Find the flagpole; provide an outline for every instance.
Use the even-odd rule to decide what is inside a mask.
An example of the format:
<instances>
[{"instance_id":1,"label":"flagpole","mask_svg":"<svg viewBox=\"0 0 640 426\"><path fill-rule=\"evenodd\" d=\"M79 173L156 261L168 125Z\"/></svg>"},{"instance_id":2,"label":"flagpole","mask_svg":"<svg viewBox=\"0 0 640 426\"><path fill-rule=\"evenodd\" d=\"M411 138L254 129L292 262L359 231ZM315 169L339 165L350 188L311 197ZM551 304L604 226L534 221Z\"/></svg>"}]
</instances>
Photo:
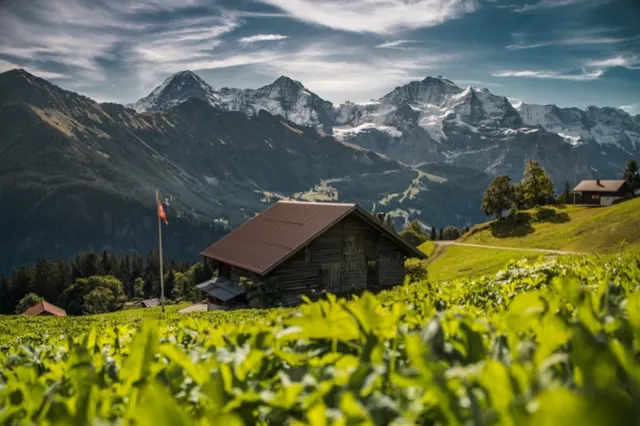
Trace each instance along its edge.
<instances>
[{"instance_id":1,"label":"flagpole","mask_svg":"<svg viewBox=\"0 0 640 426\"><path fill-rule=\"evenodd\" d=\"M164 314L165 310L164 290L163 275L163 265L162 242L162 235L161 228L162 230L160 214L158 217L158 224L159 246L159 261L160 273L160 277L161 299L160 297L162 311ZM158 191L156 188L156 200L158 204L159 202Z\"/></svg>"}]
</instances>

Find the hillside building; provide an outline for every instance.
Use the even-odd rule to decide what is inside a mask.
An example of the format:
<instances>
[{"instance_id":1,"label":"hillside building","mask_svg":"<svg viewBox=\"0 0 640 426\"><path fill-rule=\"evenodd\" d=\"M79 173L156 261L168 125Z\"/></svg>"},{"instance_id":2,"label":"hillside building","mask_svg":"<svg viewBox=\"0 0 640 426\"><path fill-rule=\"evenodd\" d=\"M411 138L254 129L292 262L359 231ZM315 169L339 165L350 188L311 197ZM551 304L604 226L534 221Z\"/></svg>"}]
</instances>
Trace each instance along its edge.
<instances>
[{"instance_id":1,"label":"hillside building","mask_svg":"<svg viewBox=\"0 0 640 426\"><path fill-rule=\"evenodd\" d=\"M583 180L574 188L574 192L581 193L581 203L587 205L595 205L608 206L619 200L633 197L634 193L632 189L625 180Z\"/></svg>"},{"instance_id":2,"label":"hillside building","mask_svg":"<svg viewBox=\"0 0 640 426\"><path fill-rule=\"evenodd\" d=\"M216 277L198 286L207 295L211 306L229 306L247 303L253 306L294 305L301 301L302 296L316 298L327 292L339 295L347 295L368 290L374 292L404 283L405 273L404 264L407 257L426 258L423 253L403 240L399 235L355 204L280 201L256 216L201 252L204 258L218 273ZM247 285L247 280L254 285Z\"/></svg>"}]
</instances>

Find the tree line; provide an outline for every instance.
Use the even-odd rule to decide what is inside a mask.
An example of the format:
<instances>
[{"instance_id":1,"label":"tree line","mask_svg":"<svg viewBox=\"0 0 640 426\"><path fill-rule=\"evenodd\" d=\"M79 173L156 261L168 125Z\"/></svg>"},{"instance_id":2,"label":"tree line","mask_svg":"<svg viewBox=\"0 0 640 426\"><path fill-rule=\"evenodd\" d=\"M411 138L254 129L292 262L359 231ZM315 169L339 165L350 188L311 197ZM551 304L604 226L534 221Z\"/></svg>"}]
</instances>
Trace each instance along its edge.
<instances>
[{"instance_id":1,"label":"tree line","mask_svg":"<svg viewBox=\"0 0 640 426\"><path fill-rule=\"evenodd\" d=\"M404 230L399 233L402 238L410 244L417 246L427 241L450 240L455 240L470 229L468 227L460 229L454 226L450 226L439 228L433 225L426 227L418 220L412 220ZM378 220L393 231L396 232L391 215L388 213L376 213L375 215Z\"/></svg>"},{"instance_id":2,"label":"tree line","mask_svg":"<svg viewBox=\"0 0 640 426\"><path fill-rule=\"evenodd\" d=\"M572 190L568 182L565 183L564 190L556 198L556 191L549 175L536 160L528 160L522 181L514 184L508 175L498 176L493 180L485 192L482 201L482 211L488 216L494 216L500 220L504 212L511 209L524 209L547 204L571 204L577 202L577 195ZM632 190L640 189L640 175L636 161L631 159L625 167L622 176Z\"/></svg>"},{"instance_id":3,"label":"tree line","mask_svg":"<svg viewBox=\"0 0 640 426\"><path fill-rule=\"evenodd\" d=\"M78 253L70 260L58 260L54 261L42 258L33 263L14 268L9 275L0 275L0 314L21 313L27 308L43 299L64 309L71 315L91 314L109 312L121 309L126 302L160 297L159 253L151 251L145 258L137 254L120 254L104 250L101 254L93 251ZM214 274L204 263L191 264L163 258L165 297L177 300L187 299L194 300L201 296L195 285L208 279Z\"/></svg>"}]
</instances>

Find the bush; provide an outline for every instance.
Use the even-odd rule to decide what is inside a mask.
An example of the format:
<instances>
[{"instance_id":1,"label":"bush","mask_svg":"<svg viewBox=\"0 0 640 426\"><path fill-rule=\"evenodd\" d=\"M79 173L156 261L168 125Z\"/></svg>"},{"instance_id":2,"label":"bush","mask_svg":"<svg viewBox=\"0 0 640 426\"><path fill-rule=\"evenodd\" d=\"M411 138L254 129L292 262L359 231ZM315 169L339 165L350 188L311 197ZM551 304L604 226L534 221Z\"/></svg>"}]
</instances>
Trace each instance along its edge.
<instances>
[{"instance_id":1,"label":"bush","mask_svg":"<svg viewBox=\"0 0 640 426\"><path fill-rule=\"evenodd\" d=\"M410 258L405 263L405 270L406 276L409 280L409 282L417 282L427 280L428 276L427 264L428 264L426 259L422 259Z\"/></svg>"},{"instance_id":2,"label":"bush","mask_svg":"<svg viewBox=\"0 0 640 426\"><path fill-rule=\"evenodd\" d=\"M426 235L421 235L412 230L408 229L399 234L402 238L409 244L416 247L425 242L429 240Z\"/></svg>"},{"instance_id":3,"label":"bush","mask_svg":"<svg viewBox=\"0 0 640 426\"><path fill-rule=\"evenodd\" d=\"M38 295L34 293L28 293L19 301L17 305L15 310L16 314L21 314L25 312L29 308L35 305L44 299Z\"/></svg>"},{"instance_id":4,"label":"bush","mask_svg":"<svg viewBox=\"0 0 640 426\"><path fill-rule=\"evenodd\" d=\"M406 242L416 247L428 240L429 236L425 232L422 226L418 220L413 220L409 225L400 235Z\"/></svg>"},{"instance_id":5,"label":"bush","mask_svg":"<svg viewBox=\"0 0 640 426\"><path fill-rule=\"evenodd\" d=\"M461 232L456 227L452 226L449 226L444 229L443 234L443 239L446 240L454 240L458 239L461 235Z\"/></svg>"},{"instance_id":6,"label":"bush","mask_svg":"<svg viewBox=\"0 0 640 426\"><path fill-rule=\"evenodd\" d=\"M112 276L94 276L87 278L81 278L65 290L61 297L62 303L67 312L71 314L91 314L111 312L121 309L126 299L123 286L120 280Z\"/></svg>"}]
</instances>

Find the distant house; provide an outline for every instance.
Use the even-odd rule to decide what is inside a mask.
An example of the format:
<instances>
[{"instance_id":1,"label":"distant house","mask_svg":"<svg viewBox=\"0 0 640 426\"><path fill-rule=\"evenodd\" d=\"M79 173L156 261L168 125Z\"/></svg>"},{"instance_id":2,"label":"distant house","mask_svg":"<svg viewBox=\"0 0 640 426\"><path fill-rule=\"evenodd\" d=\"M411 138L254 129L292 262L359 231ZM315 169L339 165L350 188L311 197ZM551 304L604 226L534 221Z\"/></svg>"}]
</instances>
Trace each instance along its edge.
<instances>
[{"instance_id":1,"label":"distant house","mask_svg":"<svg viewBox=\"0 0 640 426\"><path fill-rule=\"evenodd\" d=\"M405 274L404 265L405 259L410 257L425 258L423 253L407 243L392 230L385 226L376 218L355 204L280 201L256 216L201 252L203 258L218 270L218 277L197 286L207 295L210 304L225 306L247 302L253 305L256 296L247 293L246 288L240 282L242 278L258 283L277 300L265 304L293 305L300 302L302 296L316 297L326 292L342 295L359 292L363 290L377 291L403 283Z\"/></svg>"},{"instance_id":2,"label":"distant house","mask_svg":"<svg viewBox=\"0 0 640 426\"><path fill-rule=\"evenodd\" d=\"M579 192L582 196L582 204L608 206L614 203L615 201L629 197L633 197L634 193L632 189L625 180L583 180L574 188L574 192Z\"/></svg>"},{"instance_id":3,"label":"distant house","mask_svg":"<svg viewBox=\"0 0 640 426\"><path fill-rule=\"evenodd\" d=\"M157 298L151 298L153 299L148 299L144 300L139 303L139 306L146 308L158 306L160 305L160 300Z\"/></svg>"},{"instance_id":4,"label":"distant house","mask_svg":"<svg viewBox=\"0 0 640 426\"><path fill-rule=\"evenodd\" d=\"M43 300L37 304L27 309L23 314L29 316L55 316L62 317L66 316L66 312L62 309Z\"/></svg>"}]
</instances>

